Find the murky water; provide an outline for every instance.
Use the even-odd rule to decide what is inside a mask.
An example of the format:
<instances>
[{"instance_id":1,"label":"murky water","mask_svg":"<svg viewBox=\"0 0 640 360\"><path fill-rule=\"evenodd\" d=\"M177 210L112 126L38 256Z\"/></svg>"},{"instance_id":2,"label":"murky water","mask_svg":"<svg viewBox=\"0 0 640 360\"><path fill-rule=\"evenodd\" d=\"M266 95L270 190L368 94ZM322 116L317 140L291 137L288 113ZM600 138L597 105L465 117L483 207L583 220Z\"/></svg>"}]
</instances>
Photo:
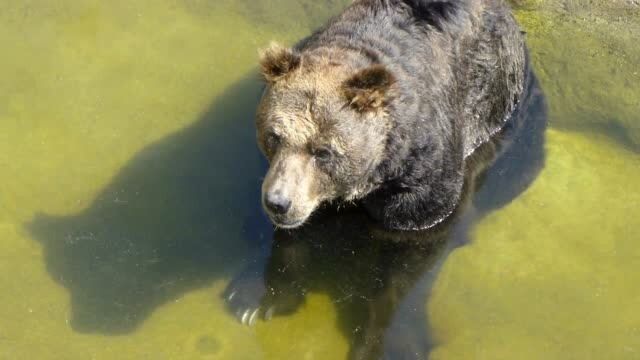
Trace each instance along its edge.
<instances>
[{"instance_id":1,"label":"murky water","mask_svg":"<svg viewBox=\"0 0 640 360\"><path fill-rule=\"evenodd\" d=\"M354 209L335 217L329 210L299 234L273 233L259 211L258 192L264 164L254 145L253 110L260 91L255 71L256 49L275 39L292 43L346 5L347 0L308 1L278 0L165 0L125 1L31 0L0 2L0 232L0 359L344 359L350 354L385 354L388 358L475 359L640 359L640 190L640 44L640 8L635 0L516 0L516 14L527 34L533 65L549 105L548 127L527 128L512 137L515 147L485 174L472 178L464 211L436 231L408 236L381 231ZM250 328L235 318L249 320L276 312L270 321L257 320ZM432 245L408 249L400 244L428 239ZM473 165L480 170L495 150L491 149ZM534 101L530 113L542 125L542 113ZM281 240L271 249L272 236Z\"/></svg>"}]
</instances>

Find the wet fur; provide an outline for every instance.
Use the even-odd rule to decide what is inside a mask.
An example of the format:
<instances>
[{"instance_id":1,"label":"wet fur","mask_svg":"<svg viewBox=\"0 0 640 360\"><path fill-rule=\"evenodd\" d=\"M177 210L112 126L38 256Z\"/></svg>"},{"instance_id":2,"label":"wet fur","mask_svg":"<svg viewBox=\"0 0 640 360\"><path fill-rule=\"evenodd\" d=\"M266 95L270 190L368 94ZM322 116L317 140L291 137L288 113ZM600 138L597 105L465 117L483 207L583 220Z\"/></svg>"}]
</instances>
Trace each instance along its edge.
<instances>
[{"instance_id":1,"label":"wet fur","mask_svg":"<svg viewBox=\"0 0 640 360\"><path fill-rule=\"evenodd\" d=\"M310 167L306 173L320 181L310 185L317 196L313 207L326 200L362 200L371 215L389 229L424 229L439 223L451 214L459 200L463 185L464 161L478 146L486 142L503 127L519 100L524 85L526 52L523 37L508 8L501 0L460 0L441 1L419 0L357 0L341 14L315 33L279 56L263 57L263 71L268 81L299 82L301 77L325 77L319 82L308 81L309 86L321 84L329 89L319 95L341 92L344 96L340 101L331 98L323 99L325 112L338 115L346 105L351 105L352 112L340 136L370 137L366 144L348 147L341 155L346 159L327 176L321 176L322 171ZM320 136L331 137L331 130L323 132L315 123L307 136L294 135L307 127L294 122L288 125L287 131L305 142ZM258 120L258 131L267 126L264 120ZM353 77L368 71L370 76L359 79ZM295 101L276 97L265 101ZM365 126L367 119L378 124Z\"/></svg>"}]
</instances>

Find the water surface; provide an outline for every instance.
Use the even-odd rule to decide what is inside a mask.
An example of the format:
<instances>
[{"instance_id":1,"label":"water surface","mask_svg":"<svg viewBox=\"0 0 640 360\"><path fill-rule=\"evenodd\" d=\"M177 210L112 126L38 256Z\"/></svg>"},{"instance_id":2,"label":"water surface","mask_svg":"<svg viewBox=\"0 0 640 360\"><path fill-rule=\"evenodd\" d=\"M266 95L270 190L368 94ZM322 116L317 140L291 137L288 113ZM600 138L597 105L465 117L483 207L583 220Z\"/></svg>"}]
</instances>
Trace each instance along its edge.
<instances>
[{"instance_id":1,"label":"water surface","mask_svg":"<svg viewBox=\"0 0 640 360\"><path fill-rule=\"evenodd\" d=\"M254 145L253 112L260 90L255 71L257 49L275 38L291 44L345 6L349 1L238 0L164 0L124 1L33 0L0 3L0 216L0 287L0 359L345 359L356 337L345 330L345 320L363 307L346 313L330 287L314 287L296 312L248 327L240 324L223 300L230 282L249 268L261 273L261 255L269 251L272 231L259 212L258 191L264 164ZM515 0L517 18L527 32L534 67L549 104L543 167L528 188L465 229L469 242L442 258L439 273L416 282L386 334L429 348L431 359L640 359L640 255L640 192L640 86L640 10L635 1ZM339 274L316 271L312 275L335 288L341 285ZM360 269L348 269L355 275L375 272L368 262ZM484 195L487 202L502 195L500 187ZM406 329L417 329L427 338L406 336Z\"/></svg>"}]
</instances>

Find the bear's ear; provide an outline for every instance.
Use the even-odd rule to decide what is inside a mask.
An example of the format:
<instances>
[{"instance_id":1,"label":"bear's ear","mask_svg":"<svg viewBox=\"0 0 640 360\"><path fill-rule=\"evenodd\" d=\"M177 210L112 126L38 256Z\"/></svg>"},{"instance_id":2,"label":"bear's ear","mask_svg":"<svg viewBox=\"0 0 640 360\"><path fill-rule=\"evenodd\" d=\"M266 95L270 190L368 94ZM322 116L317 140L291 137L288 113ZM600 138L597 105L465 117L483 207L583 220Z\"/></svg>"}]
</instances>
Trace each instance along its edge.
<instances>
[{"instance_id":1,"label":"bear's ear","mask_svg":"<svg viewBox=\"0 0 640 360\"><path fill-rule=\"evenodd\" d=\"M343 93L350 105L356 110L360 112L367 112L376 110L386 105L389 99L389 90L395 81L393 76L383 65L374 65L359 71L343 83Z\"/></svg>"},{"instance_id":2,"label":"bear's ear","mask_svg":"<svg viewBox=\"0 0 640 360\"><path fill-rule=\"evenodd\" d=\"M261 51L260 56L260 64L263 77L268 82L272 83L281 79L300 66L301 60L300 55L296 53L291 49L274 42L267 48Z\"/></svg>"}]
</instances>

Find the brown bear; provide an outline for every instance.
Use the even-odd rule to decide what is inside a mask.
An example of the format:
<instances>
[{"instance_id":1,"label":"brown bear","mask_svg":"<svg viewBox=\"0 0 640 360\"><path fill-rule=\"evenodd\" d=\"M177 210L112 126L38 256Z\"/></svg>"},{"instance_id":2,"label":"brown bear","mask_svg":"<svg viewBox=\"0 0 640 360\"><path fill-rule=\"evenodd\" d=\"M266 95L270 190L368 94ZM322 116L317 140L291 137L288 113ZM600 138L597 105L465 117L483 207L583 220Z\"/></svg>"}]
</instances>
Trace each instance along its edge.
<instances>
[{"instance_id":1,"label":"brown bear","mask_svg":"<svg viewBox=\"0 0 640 360\"><path fill-rule=\"evenodd\" d=\"M270 167L262 185L262 205L274 224L282 228L298 228L323 203L361 202L372 217L388 229L412 230L429 228L447 218L459 203L464 181L465 160L480 145L488 141L504 127L520 99L527 74L526 51L523 35L503 0L356 0L328 24L290 49L274 44L263 52L260 63L267 84L257 111L257 134L259 147L269 161Z\"/></svg>"},{"instance_id":2,"label":"brown bear","mask_svg":"<svg viewBox=\"0 0 640 360\"><path fill-rule=\"evenodd\" d=\"M398 359L428 359L434 343L428 328L428 314L424 311L431 286L437 277L441 265L452 250L467 243L470 228L487 214L509 203L530 185L544 165L544 133L546 126L546 104L534 76L527 76L527 84L517 108L501 132L479 147L465 159L464 185L458 205L453 213L437 225L421 231L398 231L384 229L362 210L363 204L337 207L325 206L318 209L310 219L294 230L276 229L273 234L270 253L262 249L248 260L246 268L231 281L223 295L231 312L244 324L253 325L260 319L268 320L272 317L293 314L304 304L308 293L323 293L328 295L335 306L338 327L350 344L348 360Z\"/></svg>"}]
</instances>

